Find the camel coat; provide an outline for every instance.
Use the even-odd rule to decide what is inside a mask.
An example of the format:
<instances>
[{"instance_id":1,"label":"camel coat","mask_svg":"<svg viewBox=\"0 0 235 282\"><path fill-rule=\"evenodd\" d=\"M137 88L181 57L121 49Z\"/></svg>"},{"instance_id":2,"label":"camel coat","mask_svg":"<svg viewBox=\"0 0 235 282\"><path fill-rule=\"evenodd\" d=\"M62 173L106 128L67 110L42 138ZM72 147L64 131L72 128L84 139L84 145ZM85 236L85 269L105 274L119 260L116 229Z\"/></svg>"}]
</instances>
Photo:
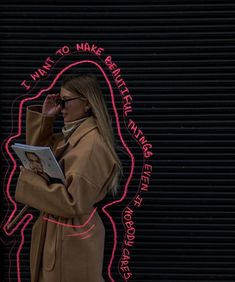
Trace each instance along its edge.
<instances>
[{"instance_id":1,"label":"camel coat","mask_svg":"<svg viewBox=\"0 0 235 282\"><path fill-rule=\"evenodd\" d=\"M30 256L30 262L31 282L103 282L102 272L105 234L105 228L96 210L94 214L94 204L106 197L106 190L116 165L115 161L105 145L103 139L99 133L95 118L91 115L76 129L65 143L62 133L53 134L53 124L54 118L43 116L41 112L41 106L34 105L27 108L26 117L26 143L31 145L50 146L56 157L66 177L66 184L55 183L49 184L40 176L28 170L21 171L17 183L15 194L16 201L30 206L39 210L40 214L32 229Z\"/></svg>"}]
</instances>

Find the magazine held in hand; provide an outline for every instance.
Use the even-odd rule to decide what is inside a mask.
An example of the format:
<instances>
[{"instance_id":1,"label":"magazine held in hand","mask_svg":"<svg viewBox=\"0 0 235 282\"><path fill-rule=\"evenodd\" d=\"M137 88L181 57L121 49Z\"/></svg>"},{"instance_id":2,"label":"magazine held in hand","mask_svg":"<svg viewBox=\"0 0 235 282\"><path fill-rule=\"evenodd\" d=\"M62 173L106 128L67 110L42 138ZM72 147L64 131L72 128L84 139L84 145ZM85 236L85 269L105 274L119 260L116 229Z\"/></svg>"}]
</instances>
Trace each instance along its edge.
<instances>
[{"instance_id":1,"label":"magazine held in hand","mask_svg":"<svg viewBox=\"0 0 235 282\"><path fill-rule=\"evenodd\" d=\"M16 143L10 147L12 148L20 159L24 167L36 173L41 176L50 183L59 182L65 183L65 178L60 166L50 148L51 147L45 147L28 145Z\"/></svg>"}]
</instances>

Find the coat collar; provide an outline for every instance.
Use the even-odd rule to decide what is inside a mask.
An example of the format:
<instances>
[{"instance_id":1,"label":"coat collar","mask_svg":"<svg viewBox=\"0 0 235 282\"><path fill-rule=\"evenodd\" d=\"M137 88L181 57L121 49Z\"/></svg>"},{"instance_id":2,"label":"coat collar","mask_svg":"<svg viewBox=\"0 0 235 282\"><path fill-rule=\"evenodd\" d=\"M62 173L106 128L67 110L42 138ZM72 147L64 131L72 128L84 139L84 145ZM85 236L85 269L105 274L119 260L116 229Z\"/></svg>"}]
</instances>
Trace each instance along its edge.
<instances>
[{"instance_id":1,"label":"coat collar","mask_svg":"<svg viewBox=\"0 0 235 282\"><path fill-rule=\"evenodd\" d=\"M94 116L90 116L84 121L83 121L73 133L70 137L66 143L68 142L73 146L75 146L78 141L85 135L92 130L97 127L97 124L95 119Z\"/></svg>"},{"instance_id":2,"label":"coat collar","mask_svg":"<svg viewBox=\"0 0 235 282\"><path fill-rule=\"evenodd\" d=\"M90 116L84 121L78 127L72 134L65 143L63 137L63 134L61 134L61 142L60 140L58 146L55 150L55 154L57 158L58 157L62 154L69 144L74 147L80 140L83 136L84 136L89 132L97 127L97 125L96 120L94 116Z\"/></svg>"}]
</instances>

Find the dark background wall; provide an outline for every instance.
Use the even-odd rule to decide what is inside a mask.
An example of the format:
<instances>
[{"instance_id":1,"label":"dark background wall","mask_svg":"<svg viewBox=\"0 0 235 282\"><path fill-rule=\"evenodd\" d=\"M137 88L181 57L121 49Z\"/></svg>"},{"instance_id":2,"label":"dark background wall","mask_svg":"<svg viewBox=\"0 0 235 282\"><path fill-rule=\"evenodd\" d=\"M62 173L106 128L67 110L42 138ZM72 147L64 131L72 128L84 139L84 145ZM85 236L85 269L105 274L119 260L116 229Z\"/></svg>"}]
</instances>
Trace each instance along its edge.
<instances>
[{"instance_id":1,"label":"dark background wall","mask_svg":"<svg viewBox=\"0 0 235 282\"><path fill-rule=\"evenodd\" d=\"M41 66L47 57L52 55L59 47L85 41L96 44L103 48L111 55L122 71L122 75L130 89L133 100L133 111L130 116L144 133L153 146L154 156L148 160L153 167L153 175L150 180L149 191L144 194L142 207L135 209L134 219L136 230L136 237L129 262L129 266L133 275L129 281L148 282L161 281L235 281L234 217L235 211L234 204L235 130L235 84L234 80L235 68L235 1L200 0L184 1L177 0L129 2L125 1L11 1L3 0L1 4L1 95L1 140L4 147L6 138L17 132L17 118L19 102L26 92L19 84ZM123 136L136 158L135 172L125 201L109 210L118 225L118 247L112 269L112 274L115 281L124 281L117 269L121 254L121 245L125 232L122 222L122 210L133 198L138 188L143 161L143 155L141 149L122 121ZM3 250L2 263L2 281L17 281L15 261L15 254L20 242L20 231L9 238L2 232ZM21 281L29 281L29 246L32 223L26 229L26 240L21 255ZM104 277L108 282L107 270L113 239L110 221L103 215L107 234L104 265ZM4 189L9 173L6 168L13 167L2 146L2 184ZM2 218L10 213L12 206L7 204L5 194L1 192ZM51 73L50 81L62 66L82 57L68 57ZM123 153L126 178L130 165L129 158ZM121 116L122 104L116 88L117 105ZM12 180L11 194L13 197L18 171ZM42 80L34 90L34 94L48 83ZM107 93L106 97L110 111L111 105ZM24 142L24 133L17 141ZM11 273L9 274L9 257L11 261ZM36 217L38 211L30 209ZM23 206L18 204L19 211ZM120 195L123 191L122 185Z\"/></svg>"}]
</instances>

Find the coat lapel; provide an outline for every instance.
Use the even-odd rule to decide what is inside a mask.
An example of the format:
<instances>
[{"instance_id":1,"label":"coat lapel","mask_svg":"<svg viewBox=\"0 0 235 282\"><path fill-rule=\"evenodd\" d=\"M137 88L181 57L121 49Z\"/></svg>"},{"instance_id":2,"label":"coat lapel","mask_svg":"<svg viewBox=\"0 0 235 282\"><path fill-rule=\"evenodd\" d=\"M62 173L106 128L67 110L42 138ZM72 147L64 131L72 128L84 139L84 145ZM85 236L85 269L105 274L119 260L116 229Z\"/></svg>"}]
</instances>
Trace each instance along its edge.
<instances>
[{"instance_id":1,"label":"coat lapel","mask_svg":"<svg viewBox=\"0 0 235 282\"><path fill-rule=\"evenodd\" d=\"M97 127L96 121L94 117L92 116L90 116L80 125L78 127L69 138L66 142L65 142L63 138L59 141L57 146L55 149L54 153L57 159L59 159L65 150L67 149L68 145L70 145L73 147L79 142L82 137L92 130Z\"/></svg>"},{"instance_id":2,"label":"coat lapel","mask_svg":"<svg viewBox=\"0 0 235 282\"><path fill-rule=\"evenodd\" d=\"M79 126L78 127L73 133L70 137L68 141L73 147L79 142L82 137L92 130L97 127L97 125L96 120L94 116L90 116Z\"/></svg>"}]
</instances>

